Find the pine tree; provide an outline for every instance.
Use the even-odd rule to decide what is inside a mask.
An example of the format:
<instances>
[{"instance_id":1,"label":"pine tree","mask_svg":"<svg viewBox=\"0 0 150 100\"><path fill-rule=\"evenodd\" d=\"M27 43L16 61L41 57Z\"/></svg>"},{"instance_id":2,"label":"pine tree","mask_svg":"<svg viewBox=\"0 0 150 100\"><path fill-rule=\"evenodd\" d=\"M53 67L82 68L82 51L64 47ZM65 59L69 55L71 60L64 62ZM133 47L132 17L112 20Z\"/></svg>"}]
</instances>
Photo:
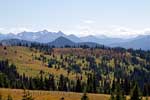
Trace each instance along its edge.
<instances>
[{"instance_id":1,"label":"pine tree","mask_svg":"<svg viewBox=\"0 0 150 100\"><path fill-rule=\"evenodd\" d=\"M93 87L93 92L96 93L97 91L97 83L95 82L97 82L96 78L96 74L94 72L93 79L93 85L92 83Z\"/></svg>"},{"instance_id":2,"label":"pine tree","mask_svg":"<svg viewBox=\"0 0 150 100\"><path fill-rule=\"evenodd\" d=\"M113 93L111 93L110 100L115 100L115 97Z\"/></svg>"},{"instance_id":3,"label":"pine tree","mask_svg":"<svg viewBox=\"0 0 150 100\"><path fill-rule=\"evenodd\" d=\"M111 91L114 92L115 92L116 84L115 85L115 80L113 80Z\"/></svg>"},{"instance_id":4,"label":"pine tree","mask_svg":"<svg viewBox=\"0 0 150 100\"><path fill-rule=\"evenodd\" d=\"M45 87L43 76L44 73L41 69L40 74L40 89L44 89L44 85Z\"/></svg>"},{"instance_id":5,"label":"pine tree","mask_svg":"<svg viewBox=\"0 0 150 100\"><path fill-rule=\"evenodd\" d=\"M29 91L24 90L22 98L22 100L34 100L32 96L29 92Z\"/></svg>"},{"instance_id":6,"label":"pine tree","mask_svg":"<svg viewBox=\"0 0 150 100\"><path fill-rule=\"evenodd\" d=\"M60 100L65 100L64 97L61 97Z\"/></svg>"},{"instance_id":7,"label":"pine tree","mask_svg":"<svg viewBox=\"0 0 150 100\"><path fill-rule=\"evenodd\" d=\"M59 91L67 91L68 90L67 87L67 81L68 79L61 74L60 77L58 87Z\"/></svg>"},{"instance_id":8,"label":"pine tree","mask_svg":"<svg viewBox=\"0 0 150 100\"><path fill-rule=\"evenodd\" d=\"M77 79L76 88L76 92L81 92L82 91L81 86L82 88L81 83L81 82L79 78Z\"/></svg>"},{"instance_id":9,"label":"pine tree","mask_svg":"<svg viewBox=\"0 0 150 100\"><path fill-rule=\"evenodd\" d=\"M81 99L82 100L89 100L88 95L87 97L86 93L84 93Z\"/></svg>"},{"instance_id":10,"label":"pine tree","mask_svg":"<svg viewBox=\"0 0 150 100\"><path fill-rule=\"evenodd\" d=\"M8 95L7 100L12 100L14 99L10 96L12 95Z\"/></svg>"},{"instance_id":11,"label":"pine tree","mask_svg":"<svg viewBox=\"0 0 150 100\"><path fill-rule=\"evenodd\" d=\"M131 99L129 100L142 100L142 97L140 97L140 92L137 84L136 83L132 91L131 95Z\"/></svg>"},{"instance_id":12,"label":"pine tree","mask_svg":"<svg viewBox=\"0 0 150 100\"><path fill-rule=\"evenodd\" d=\"M146 96L145 100L148 100L148 96Z\"/></svg>"},{"instance_id":13,"label":"pine tree","mask_svg":"<svg viewBox=\"0 0 150 100\"><path fill-rule=\"evenodd\" d=\"M116 93L116 99L114 100L124 100L124 97L122 91L120 89L120 85L118 83Z\"/></svg>"},{"instance_id":14,"label":"pine tree","mask_svg":"<svg viewBox=\"0 0 150 100\"><path fill-rule=\"evenodd\" d=\"M120 88L120 84L117 84L115 91L111 93L110 100L126 100L126 98L124 94L121 90Z\"/></svg>"},{"instance_id":15,"label":"pine tree","mask_svg":"<svg viewBox=\"0 0 150 100\"><path fill-rule=\"evenodd\" d=\"M130 83L128 79L126 78L125 77L124 84L124 91L126 95L129 95L130 91Z\"/></svg>"},{"instance_id":16,"label":"pine tree","mask_svg":"<svg viewBox=\"0 0 150 100\"><path fill-rule=\"evenodd\" d=\"M2 100L2 95L0 93L0 100Z\"/></svg>"}]
</instances>

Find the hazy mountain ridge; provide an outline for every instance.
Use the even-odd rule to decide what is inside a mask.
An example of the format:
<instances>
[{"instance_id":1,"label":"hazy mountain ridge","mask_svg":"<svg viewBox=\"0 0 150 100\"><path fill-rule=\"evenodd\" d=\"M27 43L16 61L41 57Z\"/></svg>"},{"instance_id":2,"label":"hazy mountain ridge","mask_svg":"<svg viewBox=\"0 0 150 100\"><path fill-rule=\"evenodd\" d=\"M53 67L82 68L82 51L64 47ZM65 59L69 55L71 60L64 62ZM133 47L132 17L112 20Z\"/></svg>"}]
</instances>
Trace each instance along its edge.
<instances>
[{"instance_id":1,"label":"hazy mountain ridge","mask_svg":"<svg viewBox=\"0 0 150 100\"><path fill-rule=\"evenodd\" d=\"M50 32L46 30L42 30L44 31L32 32L26 32L26 31L16 34L16 35L11 33L9 34L0 34L0 40L7 39L21 39L23 40L34 41L42 43L46 43L51 42L58 38L59 37L63 36L63 37L67 38L72 41L77 43L80 42L95 42L101 44L107 45L120 41L118 42L123 41L123 39L117 38L110 38L106 36L102 35L101 36L97 36L91 35L83 37L79 37L72 34L68 35L67 35L60 31L56 32Z\"/></svg>"},{"instance_id":2,"label":"hazy mountain ridge","mask_svg":"<svg viewBox=\"0 0 150 100\"><path fill-rule=\"evenodd\" d=\"M89 42L90 46L92 42L94 44L92 45L99 44L100 44L112 47L122 47L127 48L140 49L140 48L144 50L150 50L150 46L148 45L150 42L150 35L140 35L134 38L129 39L115 38L111 38L104 35L98 36L91 35L83 37L78 37L72 34L71 35L67 35L60 31L56 32L50 32L46 30L42 30L44 31L32 32L26 32L26 31L16 34L11 33L9 34L0 34L0 40L15 39L17 39L29 41L42 43L57 44L56 46L61 45L59 46L67 45L71 45L71 46L76 44L76 45L81 43L81 44L85 43L87 45ZM64 37L66 39L62 39L60 43L60 41L58 42L58 41L60 37ZM58 43L56 43L56 39L57 41ZM68 39L67 41L65 40ZM66 43L61 43L64 42ZM66 41L63 41L64 40Z\"/></svg>"},{"instance_id":3,"label":"hazy mountain ridge","mask_svg":"<svg viewBox=\"0 0 150 100\"><path fill-rule=\"evenodd\" d=\"M1 45L8 46L21 46L19 45L29 46L33 43L36 44L48 46L53 47L51 46L60 47L64 47L68 46L73 47L78 47L86 45L86 46L90 47L94 47L99 46L97 47L101 47L103 46L97 43L91 42L79 42L77 43L72 41L65 37L61 36L59 37L53 41L51 42L46 43L42 43L30 41L17 39L9 39L1 40L0 43Z\"/></svg>"},{"instance_id":4,"label":"hazy mountain ridge","mask_svg":"<svg viewBox=\"0 0 150 100\"><path fill-rule=\"evenodd\" d=\"M143 36L139 36L129 41L118 43L113 44L110 46L115 47L119 47L130 48L137 49L150 50L150 44L149 46L150 40L150 35L141 35Z\"/></svg>"}]
</instances>

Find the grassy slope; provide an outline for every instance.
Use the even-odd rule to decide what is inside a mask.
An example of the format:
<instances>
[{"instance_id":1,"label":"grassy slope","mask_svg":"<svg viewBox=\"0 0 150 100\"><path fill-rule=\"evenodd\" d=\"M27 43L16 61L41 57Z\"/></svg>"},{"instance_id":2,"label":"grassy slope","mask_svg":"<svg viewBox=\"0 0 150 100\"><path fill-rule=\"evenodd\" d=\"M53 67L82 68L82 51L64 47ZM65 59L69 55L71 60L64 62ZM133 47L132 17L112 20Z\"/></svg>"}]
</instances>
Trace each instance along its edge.
<instances>
[{"instance_id":1,"label":"grassy slope","mask_svg":"<svg viewBox=\"0 0 150 100\"><path fill-rule=\"evenodd\" d=\"M41 70L45 72L45 75L48 75L48 73L54 74L55 76L59 76L61 74L70 78L70 79L74 79L76 78L76 74L73 73L75 72L70 72L69 77L67 71L62 68L58 69L52 68L48 68L47 63L43 63L43 62L34 58L35 56L40 57L38 56L43 55L48 59L53 58L53 57L49 55L46 55L42 52L37 51L39 50L31 49L26 47L12 46L7 46L5 50L3 46L0 46L0 59L8 59L9 61L10 62L15 64L17 68L17 71L22 75L24 72L26 76L33 77L39 76L39 74ZM89 50L88 52L83 51L83 49L57 49L57 47L54 51L55 56L59 61L64 63L67 66L68 63L61 60L60 59L60 55L63 54L65 55L65 58L69 54L73 52L74 52L75 55L84 55L89 53ZM86 62L83 64L81 60L82 59L75 59L77 64L81 64L80 65L85 67L88 63ZM82 76L84 80L85 79L84 74L83 72ZM98 60L97 62L99 62Z\"/></svg>"},{"instance_id":2,"label":"grassy slope","mask_svg":"<svg viewBox=\"0 0 150 100\"><path fill-rule=\"evenodd\" d=\"M81 98L83 94L81 93L66 92L52 91L43 91L31 90L29 91L31 95L32 95L35 100L60 100L60 98L64 97L65 99L66 100L81 100ZM23 91L24 90L18 89L10 89L0 88L0 93L3 97L5 100L9 94L10 95L13 97L13 100L20 100L22 99ZM109 100L110 96L105 94L89 94L91 93L87 94L89 98L89 100ZM130 100L129 96L128 98L127 96L127 100ZM143 97L143 100L145 100L145 97ZM150 97L147 99L150 100Z\"/></svg>"},{"instance_id":3,"label":"grassy slope","mask_svg":"<svg viewBox=\"0 0 150 100\"><path fill-rule=\"evenodd\" d=\"M23 47L7 47L5 51L4 47L0 46L0 59L7 59L12 63L14 63L17 67L17 69L20 74L25 73L26 75L34 77L39 75L40 70L42 70L47 73L55 73L53 74L58 75L62 74L66 76L67 76L67 72L64 70L63 69L57 70L53 68L48 68L47 65L42 63L42 61L37 60L33 59L33 56L31 55L36 55L38 56L44 53L38 52L40 51L32 50L32 52L29 48ZM32 95L34 96L36 100L58 100L62 97L65 97L65 100L80 100L82 94L78 93L67 92L58 92L40 91L31 91ZM22 95L23 90L13 89L0 89L0 93L5 96L5 99L9 93L10 94L16 99L14 100L20 100ZM86 54L91 54L87 51L82 51L82 53L79 49L72 51L73 50L64 49L60 51L60 49L55 49L55 54L59 56L61 51L64 54L70 52L79 53L79 55ZM90 100L107 100L109 99L109 95L99 94L88 94ZM75 77L74 73L69 75L70 78ZM50 56L48 55L44 55L48 58L50 58ZM97 62L100 62L98 59ZM78 63L81 63L79 60ZM98 51L101 52L103 51ZM105 53L104 50L103 52ZM112 54L114 54L113 52ZM148 99L150 100L150 98Z\"/></svg>"},{"instance_id":4,"label":"grassy slope","mask_svg":"<svg viewBox=\"0 0 150 100\"><path fill-rule=\"evenodd\" d=\"M35 91L30 91L30 92L35 99L36 100L60 100L61 97L64 97L65 99L66 100L80 100L82 95L84 95L80 93L66 92L50 91L39 91L33 90ZM6 89L2 88L1 87L0 92L3 96L5 98L7 98L7 95L11 95L12 96L14 100L21 100L23 94L23 90L19 89ZM92 100L109 100L109 95L101 94L88 94L89 99Z\"/></svg>"},{"instance_id":5,"label":"grassy slope","mask_svg":"<svg viewBox=\"0 0 150 100\"><path fill-rule=\"evenodd\" d=\"M53 68L48 68L47 65L42 63L42 61L37 60L33 59L33 58L32 54L33 55L39 56L40 54L44 54L36 50L32 50L32 52L29 48L23 47L19 47L15 46L11 47L10 46L5 49L4 48L3 46L0 46L0 59L7 59L12 63L14 63L17 67L18 72L21 74L25 73L26 75L34 77L39 75L39 73L42 69L45 73L49 74L47 73L51 73L57 75L58 75L62 74L66 76L67 75L67 71L66 71L62 69L57 70ZM70 74L69 78L70 77L74 77L75 76ZM48 55L45 56L49 57Z\"/></svg>"}]
</instances>

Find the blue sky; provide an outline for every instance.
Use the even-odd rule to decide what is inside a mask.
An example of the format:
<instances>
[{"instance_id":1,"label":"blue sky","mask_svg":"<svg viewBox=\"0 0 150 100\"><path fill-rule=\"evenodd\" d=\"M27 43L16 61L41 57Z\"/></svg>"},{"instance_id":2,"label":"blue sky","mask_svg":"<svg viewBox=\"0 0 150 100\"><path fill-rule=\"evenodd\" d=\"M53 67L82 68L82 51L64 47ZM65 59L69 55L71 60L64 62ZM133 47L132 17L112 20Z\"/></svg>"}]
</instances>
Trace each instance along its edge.
<instances>
[{"instance_id":1,"label":"blue sky","mask_svg":"<svg viewBox=\"0 0 150 100\"><path fill-rule=\"evenodd\" d=\"M15 33L23 31L37 31L41 30L46 29L50 31L58 31L60 30L68 34L74 34L78 36L93 35L105 35L115 37L127 37L134 36L140 34L149 34L150 32L150 0L0 0L0 32L3 33L13 32Z\"/></svg>"}]
</instances>

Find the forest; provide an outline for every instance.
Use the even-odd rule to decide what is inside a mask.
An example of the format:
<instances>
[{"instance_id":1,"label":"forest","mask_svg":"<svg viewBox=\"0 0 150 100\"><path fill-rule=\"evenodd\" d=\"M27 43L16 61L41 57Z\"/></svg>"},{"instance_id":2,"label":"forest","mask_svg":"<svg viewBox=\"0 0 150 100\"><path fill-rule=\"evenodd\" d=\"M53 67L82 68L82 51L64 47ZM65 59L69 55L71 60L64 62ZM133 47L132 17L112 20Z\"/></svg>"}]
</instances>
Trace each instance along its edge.
<instances>
[{"instance_id":1,"label":"forest","mask_svg":"<svg viewBox=\"0 0 150 100\"><path fill-rule=\"evenodd\" d=\"M32 59L41 61L50 69L52 68L58 70L63 69L67 72L67 76L60 74L59 76L52 73L45 74L44 70L40 70L39 75L35 77L30 77L25 74L27 73L20 74L17 70L17 66L13 63L9 62L9 59L0 59L0 87L3 88L30 89L28 90L40 90L59 91L74 92L91 93L110 94L112 100L124 100L124 95L131 95L131 91L134 97L143 96L150 96L150 51L137 50L120 48L116 48L98 47L91 48L87 46L75 47L71 47L67 46L60 48L51 47L37 44L33 44L29 46L27 45L23 45L19 44L18 46L29 48L32 51L37 50L43 53L43 54L37 56L37 55L32 54ZM8 47L6 46L2 46L5 51ZM69 76L73 75L76 77L70 78ZM133 100L139 100L137 99L130 99ZM116 99L121 98L123 99ZM82 99L85 100L87 99Z\"/></svg>"}]
</instances>

